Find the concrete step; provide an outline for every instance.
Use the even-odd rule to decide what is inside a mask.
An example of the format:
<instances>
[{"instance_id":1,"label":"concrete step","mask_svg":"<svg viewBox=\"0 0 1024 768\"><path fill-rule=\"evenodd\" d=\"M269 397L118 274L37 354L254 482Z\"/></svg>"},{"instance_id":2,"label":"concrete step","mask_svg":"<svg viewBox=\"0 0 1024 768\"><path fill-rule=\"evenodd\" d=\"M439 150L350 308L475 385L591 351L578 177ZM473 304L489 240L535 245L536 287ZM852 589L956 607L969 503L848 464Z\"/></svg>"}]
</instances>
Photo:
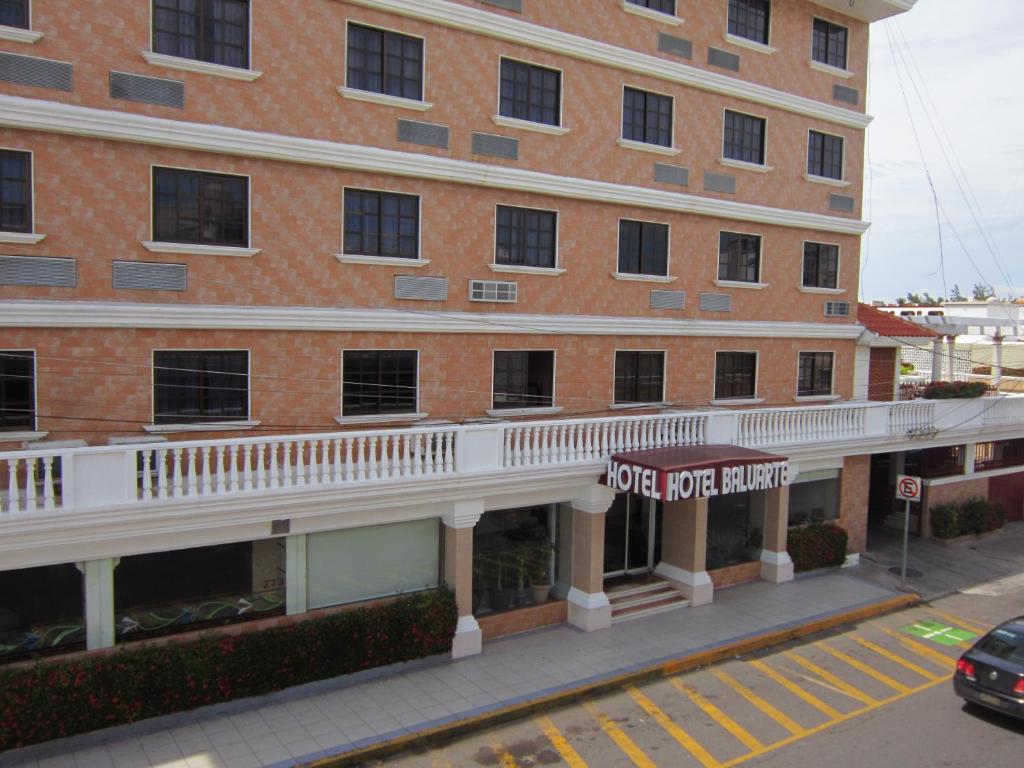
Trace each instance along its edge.
<instances>
[{"instance_id":1,"label":"concrete step","mask_svg":"<svg viewBox=\"0 0 1024 768\"><path fill-rule=\"evenodd\" d=\"M674 596L646 604L628 608L618 611L613 608L612 624L675 610L689 606L690 602L677 592Z\"/></svg>"},{"instance_id":2,"label":"concrete step","mask_svg":"<svg viewBox=\"0 0 1024 768\"><path fill-rule=\"evenodd\" d=\"M678 596L680 594L677 590L667 584L663 589L644 593L623 598L609 599L613 613L621 609L629 608L641 605L645 605Z\"/></svg>"},{"instance_id":3,"label":"concrete step","mask_svg":"<svg viewBox=\"0 0 1024 768\"><path fill-rule=\"evenodd\" d=\"M611 602L618 600L628 598L637 595L661 591L667 588L672 589L671 585L665 580L657 579L647 583L633 585L629 584L606 591L606 595Z\"/></svg>"}]
</instances>

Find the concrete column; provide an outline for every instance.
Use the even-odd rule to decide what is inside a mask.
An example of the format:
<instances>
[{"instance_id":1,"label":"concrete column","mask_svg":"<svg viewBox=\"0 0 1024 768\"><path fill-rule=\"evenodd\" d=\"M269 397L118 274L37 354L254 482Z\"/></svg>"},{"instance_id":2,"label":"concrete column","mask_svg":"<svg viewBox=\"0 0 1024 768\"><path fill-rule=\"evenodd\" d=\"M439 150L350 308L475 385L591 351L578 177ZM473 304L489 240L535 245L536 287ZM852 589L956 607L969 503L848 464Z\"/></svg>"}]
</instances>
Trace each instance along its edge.
<instances>
[{"instance_id":1,"label":"concrete column","mask_svg":"<svg viewBox=\"0 0 1024 768\"><path fill-rule=\"evenodd\" d=\"M113 647L115 642L114 570L121 558L107 558L76 563L77 568L83 575L85 612L86 641L88 650Z\"/></svg>"},{"instance_id":2,"label":"concrete column","mask_svg":"<svg viewBox=\"0 0 1024 768\"><path fill-rule=\"evenodd\" d=\"M606 486L595 484L586 489L585 493L571 501L573 512L572 563L571 586L568 596L568 622L586 632L611 627L611 607L603 588L605 522L607 512L614 500L616 493Z\"/></svg>"},{"instance_id":3,"label":"concrete column","mask_svg":"<svg viewBox=\"0 0 1024 768\"><path fill-rule=\"evenodd\" d=\"M1003 335L998 331L993 335L994 357L994 363L992 371L993 384L998 392L1003 374L1003 348L1002 344L1004 339Z\"/></svg>"},{"instance_id":4,"label":"concrete column","mask_svg":"<svg viewBox=\"0 0 1024 768\"><path fill-rule=\"evenodd\" d=\"M977 444L974 442L970 442L964 445L964 475L971 475L975 473L976 452Z\"/></svg>"},{"instance_id":5,"label":"concrete column","mask_svg":"<svg viewBox=\"0 0 1024 768\"><path fill-rule=\"evenodd\" d=\"M947 339L948 375L948 381L953 382L956 380L955 375L955 346L956 336L948 336Z\"/></svg>"},{"instance_id":6,"label":"concrete column","mask_svg":"<svg viewBox=\"0 0 1024 768\"><path fill-rule=\"evenodd\" d=\"M458 621L452 647L452 658L456 659L482 653L482 631L472 612L473 570L473 530L483 513L483 498L453 503L451 511L444 516L444 574L446 586L454 592L458 613Z\"/></svg>"},{"instance_id":7,"label":"concrete column","mask_svg":"<svg viewBox=\"0 0 1024 768\"><path fill-rule=\"evenodd\" d=\"M763 547L760 558L761 562L761 578L772 583L779 583L794 580L794 565L787 551L789 497L789 485L765 491L764 536Z\"/></svg>"},{"instance_id":8,"label":"concrete column","mask_svg":"<svg viewBox=\"0 0 1024 768\"><path fill-rule=\"evenodd\" d=\"M931 375L931 381L942 381L942 349L943 337L937 335L933 340Z\"/></svg>"},{"instance_id":9,"label":"concrete column","mask_svg":"<svg viewBox=\"0 0 1024 768\"><path fill-rule=\"evenodd\" d=\"M663 508L662 537L662 561L654 568L657 574L668 580L688 598L693 606L712 602L714 588L706 568L708 499L700 498L664 503Z\"/></svg>"},{"instance_id":10,"label":"concrete column","mask_svg":"<svg viewBox=\"0 0 1024 768\"><path fill-rule=\"evenodd\" d=\"M286 602L286 614L293 615L305 613L308 609L307 586L308 581L306 535L301 534L287 536L285 540Z\"/></svg>"}]
</instances>

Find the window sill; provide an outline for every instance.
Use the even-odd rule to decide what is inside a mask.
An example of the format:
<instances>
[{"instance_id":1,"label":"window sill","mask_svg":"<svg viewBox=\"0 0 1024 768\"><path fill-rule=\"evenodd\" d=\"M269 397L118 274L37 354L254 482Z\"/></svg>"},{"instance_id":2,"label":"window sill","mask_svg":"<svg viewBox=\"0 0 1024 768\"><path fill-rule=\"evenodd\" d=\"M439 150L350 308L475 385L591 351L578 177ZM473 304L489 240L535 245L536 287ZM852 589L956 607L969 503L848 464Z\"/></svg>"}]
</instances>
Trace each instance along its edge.
<instances>
[{"instance_id":1,"label":"window sill","mask_svg":"<svg viewBox=\"0 0 1024 768\"><path fill-rule=\"evenodd\" d=\"M841 399L840 395L831 394L829 395L820 395L816 396L812 395L798 395L793 398L794 402L828 401L836 401Z\"/></svg>"},{"instance_id":2,"label":"window sill","mask_svg":"<svg viewBox=\"0 0 1024 768\"><path fill-rule=\"evenodd\" d=\"M711 405L718 406L741 405L757 405L765 402L765 398L754 397L750 398L735 398L713 399L709 401Z\"/></svg>"},{"instance_id":3,"label":"window sill","mask_svg":"<svg viewBox=\"0 0 1024 768\"><path fill-rule=\"evenodd\" d=\"M742 281L723 280L715 279L714 284L719 287L738 288L760 290L770 287L770 284L758 282L757 283Z\"/></svg>"},{"instance_id":4,"label":"window sill","mask_svg":"<svg viewBox=\"0 0 1024 768\"><path fill-rule=\"evenodd\" d=\"M497 264L488 264L489 268L494 272L501 273L532 274L534 275L559 276L567 271L563 268L553 268Z\"/></svg>"},{"instance_id":5,"label":"window sill","mask_svg":"<svg viewBox=\"0 0 1024 768\"><path fill-rule=\"evenodd\" d=\"M611 272L611 275L615 280L660 283L670 283L674 282L679 278L675 277L627 273Z\"/></svg>"},{"instance_id":6,"label":"window sill","mask_svg":"<svg viewBox=\"0 0 1024 768\"><path fill-rule=\"evenodd\" d=\"M723 39L728 43L754 51L765 54L774 54L778 49L762 43L742 37L727 32L723 34Z\"/></svg>"},{"instance_id":7,"label":"window sill","mask_svg":"<svg viewBox=\"0 0 1024 768\"><path fill-rule=\"evenodd\" d=\"M622 8L625 12L630 13L672 26L678 26L684 23L684 19L679 17L631 3L627 0L622 0Z\"/></svg>"},{"instance_id":8,"label":"window sill","mask_svg":"<svg viewBox=\"0 0 1024 768\"><path fill-rule=\"evenodd\" d=\"M27 430L25 431L12 431L8 432L0 431L0 443L15 442L15 441L26 442L32 442L44 439L49 435L49 431L41 431Z\"/></svg>"},{"instance_id":9,"label":"window sill","mask_svg":"<svg viewBox=\"0 0 1024 768\"><path fill-rule=\"evenodd\" d=\"M519 408L497 409L490 409L486 411L488 416L497 418L509 416L551 415L560 413L564 409L561 407L543 407L539 408Z\"/></svg>"},{"instance_id":10,"label":"window sill","mask_svg":"<svg viewBox=\"0 0 1024 768\"><path fill-rule=\"evenodd\" d=\"M680 149L626 139L620 137L617 141L618 146L623 148L647 152L664 156L677 156L682 153Z\"/></svg>"},{"instance_id":11,"label":"window sill","mask_svg":"<svg viewBox=\"0 0 1024 768\"><path fill-rule=\"evenodd\" d=\"M4 25L0 25L0 40L31 44L36 42L44 36L42 32Z\"/></svg>"},{"instance_id":12,"label":"window sill","mask_svg":"<svg viewBox=\"0 0 1024 768\"><path fill-rule=\"evenodd\" d=\"M211 75L241 81L252 82L262 76L263 72L254 70L228 66L197 60L146 51L142 51L142 56L149 64L189 72Z\"/></svg>"},{"instance_id":13,"label":"window sill","mask_svg":"<svg viewBox=\"0 0 1024 768\"><path fill-rule=\"evenodd\" d=\"M730 158L721 157L717 160L722 166L736 169L762 173L767 173L773 171L774 167Z\"/></svg>"},{"instance_id":14,"label":"window sill","mask_svg":"<svg viewBox=\"0 0 1024 768\"><path fill-rule=\"evenodd\" d=\"M260 426L262 422L255 420L246 420L242 421L199 423L165 424L150 424L142 426L143 430L151 434L164 434L190 432L240 431L254 428Z\"/></svg>"},{"instance_id":15,"label":"window sill","mask_svg":"<svg viewBox=\"0 0 1024 768\"><path fill-rule=\"evenodd\" d=\"M812 59L807 62L811 69L838 77L845 79L851 78L855 76L854 72L849 70L837 67L821 62L816 61Z\"/></svg>"},{"instance_id":16,"label":"window sill","mask_svg":"<svg viewBox=\"0 0 1024 768\"><path fill-rule=\"evenodd\" d=\"M491 119L496 125L508 128L525 130L554 135L564 135L569 133L570 129L565 127L546 124L522 119L506 117L501 115L493 115Z\"/></svg>"},{"instance_id":17,"label":"window sill","mask_svg":"<svg viewBox=\"0 0 1024 768\"><path fill-rule=\"evenodd\" d=\"M846 293L846 289L820 287L800 286L797 290L807 293L836 295Z\"/></svg>"},{"instance_id":18,"label":"window sill","mask_svg":"<svg viewBox=\"0 0 1024 768\"><path fill-rule=\"evenodd\" d=\"M850 186L851 182L840 179L836 179L805 173L804 172L803 177L806 181L814 183L843 188Z\"/></svg>"},{"instance_id":19,"label":"window sill","mask_svg":"<svg viewBox=\"0 0 1024 768\"><path fill-rule=\"evenodd\" d=\"M367 91L341 86L336 90L343 98L418 111L427 111L433 107L433 103Z\"/></svg>"},{"instance_id":20,"label":"window sill","mask_svg":"<svg viewBox=\"0 0 1024 768\"><path fill-rule=\"evenodd\" d=\"M432 260L422 259L413 259L397 257L383 257L368 255L349 254L339 253L334 256L340 263L361 264L380 266L394 266L403 267L420 268L430 264Z\"/></svg>"},{"instance_id":21,"label":"window sill","mask_svg":"<svg viewBox=\"0 0 1024 768\"><path fill-rule=\"evenodd\" d=\"M150 241L142 241L141 243L146 250L154 253L169 254L202 255L250 258L260 253L262 249L225 246L218 246L198 244Z\"/></svg>"},{"instance_id":22,"label":"window sill","mask_svg":"<svg viewBox=\"0 0 1024 768\"><path fill-rule=\"evenodd\" d=\"M4 232L0 231L0 244L27 245L33 245L42 241L46 236L45 234L10 232Z\"/></svg>"},{"instance_id":23,"label":"window sill","mask_svg":"<svg viewBox=\"0 0 1024 768\"><path fill-rule=\"evenodd\" d=\"M671 407L668 403L663 402L638 403L613 403L608 406L608 410L636 410L641 409L664 408Z\"/></svg>"},{"instance_id":24,"label":"window sill","mask_svg":"<svg viewBox=\"0 0 1024 768\"><path fill-rule=\"evenodd\" d=\"M428 417L429 413L410 413L406 414L365 415L361 416L338 416L334 417L334 421L340 425L375 424L398 423L420 421Z\"/></svg>"}]
</instances>

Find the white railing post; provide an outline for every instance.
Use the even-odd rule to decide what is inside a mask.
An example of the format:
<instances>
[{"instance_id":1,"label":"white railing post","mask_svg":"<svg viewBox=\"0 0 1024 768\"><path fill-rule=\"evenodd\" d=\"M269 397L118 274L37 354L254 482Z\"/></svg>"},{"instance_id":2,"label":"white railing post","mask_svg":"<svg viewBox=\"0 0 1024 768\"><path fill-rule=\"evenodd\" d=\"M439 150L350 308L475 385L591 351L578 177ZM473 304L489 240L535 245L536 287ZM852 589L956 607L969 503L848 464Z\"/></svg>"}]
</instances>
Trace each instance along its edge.
<instances>
[{"instance_id":1,"label":"white railing post","mask_svg":"<svg viewBox=\"0 0 1024 768\"><path fill-rule=\"evenodd\" d=\"M501 470L505 465L504 447L505 443L505 430L514 428L507 421L491 424L467 425L460 428L455 434L454 459L454 471L458 473L469 473Z\"/></svg>"},{"instance_id":2,"label":"white railing post","mask_svg":"<svg viewBox=\"0 0 1024 768\"><path fill-rule=\"evenodd\" d=\"M709 444L732 444L737 445L742 444L739 424L740 412L732 411L716 411L708 414L704 429L704 443Z\"/></svg>"}]
</instances>

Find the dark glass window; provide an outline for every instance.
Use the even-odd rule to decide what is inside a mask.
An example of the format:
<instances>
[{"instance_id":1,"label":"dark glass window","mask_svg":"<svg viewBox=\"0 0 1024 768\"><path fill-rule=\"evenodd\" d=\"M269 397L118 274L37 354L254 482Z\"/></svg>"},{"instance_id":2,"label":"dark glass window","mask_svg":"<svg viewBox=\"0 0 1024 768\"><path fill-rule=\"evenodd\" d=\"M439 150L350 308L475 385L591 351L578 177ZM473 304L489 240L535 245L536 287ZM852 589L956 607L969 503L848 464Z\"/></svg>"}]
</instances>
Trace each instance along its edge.
<instances>
[{"instance_id":1,"label":"dark glass window","mask_svg":"<svg viewBox=\"0 0 1024 768\"><path fill-rule=\"evenodd\" d=\"M343 393L342 416L388 414L411 414L417 410L417 352L413 350L398 350L360 351L343 351Z\"/></svg>"},{"instance_id":2,"label":"dark glass window","mask_svg":"<svg viewBox=\"0 0 1024 768\"><path fill-rule=\"evenodd\" d=\"M493 409L552 407L553 401L554 351L496 351L494 358Z\"/></svg>"},{"instance_id":3,"label":"dark glass window","mask_svg":"<svg viewBox=\"0 0 1024 768\"><path fill-rule=\"evenodd\" d=\"M423 97L423 39L349 23L348 29L347 87L355 89L420 101Z\"/></svg>"},{"instance_id":4,"label":"dark glass window","mask_svg":"<svg viewBox=\"0 0 1024 768\"><path fill-rule=\"evenodd\" d=\"M843 137L813 131L809 131L807 173L811 175L840 180L842 176L843 148Z\"/></svg>"},{"instance_id":5,"label":"dark glass window","mask_svg":"<svg viewBox=\"0 0 1024 768\"><path fill-rule=\"evenodd\" d=\"M0 430L25 429L33 429L35 424L35 367L34 353L18 351L0 351Z\"/></svg>"},{"instance_id":6,"label":"dark glass window","mask_svg":"<svg viewBox=\"0 0 1024 768\"><path fill-rule=\"evenodd\" d=\"M556 243L557 229L555 212L504 206L497 206L496 215L496 245L495 264L552 268L556 267Z\"/></svg>"},{"instance_id":7,"label":"dark glass window","mask_svg":"<svg viewBox=\"0 0 1024 768\"><path fill-rule=\"evenodd\" d=\"M158 241L246 247L248 243L248 180L243 177L168 168L154 168L154 238Z\"/></svg>"},{"instance_id":8,"label":"dark glass window","mask_svg":"<svg viewBox=\"0 0 1024 768\"><path fill-rule=\"evenodd\" d=\"M834 352L799 352L798 396L832 395L832 381Z\"/></svg>"},{"instance_id":9,"label":"dark glass window","mask_svg":"<svg viewBox=\"0 0 1024 768\"><path fill-rule=\"evenodd\" d=\"M626 220L619 220L619 239L618 272L623 273L662 276L667 276L668 245L669 225L663 224Z\"/></svg>"},{"instance_id":10,"label":"dark glass window","mask_svg":"<svg viewBox=\"0 0 1024 768\"><path fill-rule=\"evenodd\" d=\"M344 195L345 222L344 241L344 252L348 254L417 259L419 251L419 196L352 189L346 189Z\"/></svg>"},{"instance_id":11,"label":"dark glass window","mask_svg":"<svg viewBox=\"0 0 1024 768\"><path fill-rule=\"evenodd\" d=\"M234 67L249 68L249 0L153 0L153 52Z\"/></svg>"},{"instance_id":12,"label":"dark glass window","mask_svg":"<svg viewBox=\"0 0 1024 768\"><path fill-rule=\"evenodd\" d=\"M720 243L718 280L739 281L757 283L760 278L760 266L761 236L747 235L738 233L722 232L720 236Z\"/></svg>"},{"instance_id":13,"label":"dark glass window","mask_svg":"<svg viewBox=\"0 0 1024 768\"><path fill-rule=\"evenodd\" d=\"M627 0L632 4L644 7L671 15L675 15L675 0Z\"/></svg>"},{"instance_id":14,"label":"dark glass window","mask_svg":"<svg viewBox=\"0 0 1024 768\"><path fill-rule=\"evenodd\" d=\"M248 351L154 351L154 382L155 424L166 424L246 420L249 412L249 394Z\"/></svg>"},{"instance_id":15,"label":"dark glass window","mask_svg":"<svg viewBox=\"0 0 1024 768\"><path fill-rule=\"evenodd\" d=\"M560 73L554 70L508 59L501 59L500 105L500 115L507 117L556 126L560 124Z\"/></svg>"},{"instance_id":16,"label":"dark glass window","mask_svg":"<svg viewBox=\"0 0 1024 768\"><path fill-rule=\"evenodd\" d=\"M716 357L715 386L714 399L747 398L754 398L756 391L756 368L757 354L752 352L717 352Z\"/></svg>"},{"instance_id":17,"label":"dark glass window","mask_svg":"<svg viewBox=\"0 0 1024 768\"><path fill-rule=\"evenodd\" d=\"M813 21L812 44L812 60L842 69L847 68L847 48L848 32L846 28L815 17Z\"/></svg>"},{"instance_id":18,"label":"dark glass window","mask_svg":"<svg viewBox=\"0 0 1024 768\"><path fill-rule=\"evenodd\" d=\"M673 103L671 97L626 87L623 93L623 139L668 147L672 146Z\"/></svg>"},{"instance_id":19,"label":"dark glass window","mask_svg":"<svg viewBox=\"0 0 1024 768\"><path fill-rule=\"evenodd\" d=\"M29 28L28 0L0 0L0 25L15 27L26 29Z\"/></svg>"},{"instance_id":20,"label":"dark glass window","mask_svg":"<svg viewBox=\"0 0 1024 768\"><path fill-rule=\"evenodd\" d=\"M802 285L806 287L829 288L833 289L837 288L838 263L839 249L838 245L808 242L804 243L803 275Z\"/></svg>"},{"instance_id":21,"label":"dark glass window","mask_svg":"<svg viewBox=\"0 0 1024 768\"><path fill-rule=\"evenodd\" d=\"M663 352L649 352L617 351L615 358L615 403L652 403L661 402L664 397L664 361L665 357Z\"/></svg>"},{"instance_id":22,"label":"dark glass window","mask_svg":"<svg viewBox=\"0 0 1024 768\"><path fill-rule=\"evenodd\" d=\"M32 232L31 154L27 152L8 150L1 150L0 155L0 230L14 232Z\"/></svg>"},{"instance_id":23,"label":"dark glass window","mask_svg":"<svg viewBox=\"0 0 1024 768\"><path fill-rule=\"evenodd\" d=\"M766 119L726 110L724 122L724 140L723 153L725 158L763 165L765 160L765 145Z\"/></svg>"},{"instance_id":24,"label":"dark glass window","mask_svg":"<svg viewBox=\"0 0 1024 768\"><path fill-rule=\"evenodd\" d=\"M767 45L769 41L770 12L771 6L770 0L729 0L728 15L728 33Z\"/></svg>"}]
</instances>

